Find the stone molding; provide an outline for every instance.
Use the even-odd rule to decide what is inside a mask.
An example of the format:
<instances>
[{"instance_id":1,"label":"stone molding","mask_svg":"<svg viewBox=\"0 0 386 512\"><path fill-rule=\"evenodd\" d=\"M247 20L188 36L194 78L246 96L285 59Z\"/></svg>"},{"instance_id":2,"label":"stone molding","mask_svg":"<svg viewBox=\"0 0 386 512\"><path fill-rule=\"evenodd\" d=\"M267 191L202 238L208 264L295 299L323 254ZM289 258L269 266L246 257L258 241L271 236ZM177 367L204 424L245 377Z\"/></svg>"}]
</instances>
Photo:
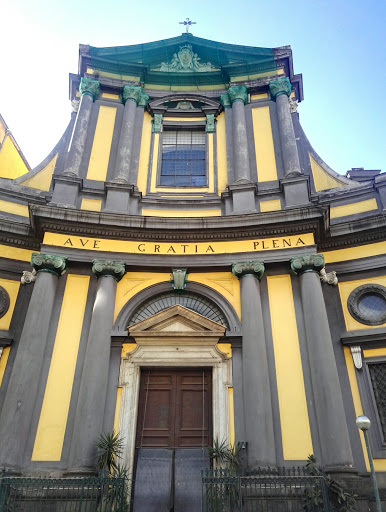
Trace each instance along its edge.
<instances>
[{"instance_id":1,"label":"stone molding","mask_svg":"<svg viewBox=\"0 0 386 512\"><path fill-rule=\"evenodd\" d=\"M290 97L291 91L291 85L290 81L287 77L283 77L273 81L269 82L269 90L271 97L272 100L276 101L277 97L281 95L285 94L289 97Z\"/></svg>"},{"instance_id":2,"label":"stone molding","mask_svg":"<svg viewBox=\"0 0 386 512\"><path fill-rule=\"evenodd\" d=\"M350 349L352 356L355 368L358 370L362 370L363 365L362 358L362 354L361 347L359 346L351 346Z\"/></svg>"},{"instance_id":3,"label":"stone molding","mask_svg":"<svg viewBox=\"0 0 386 512\"><path fill-rule=\"evenodd\" d=\"M33 271L23 271L23 274L21 278L21 283L24 284L30 284L30 283L35 281L37 276L37 273L35 269L31 270Z\"/></svg>"},{"instance_id":4,"label":"stone molding","mask_svg":"<svg viewBox=\"0 0 386 512\"><path fill-rule=\"evenodd\" d=\"M246 275L254 275L260 282L265 270L264 262L261 260L254 260L252 261L248 261L233 263L232 266L232 272L239 280Z\"/></svg>"},{"instance_id":5,"label":"stone molding","mask_svg":"<svg viewBox=\"0 0 386 512\"><path fill-rule=\"evenodd\" d=\"M162 130L163 116L164 115L155 113L154 115L152 128L152 132L155 133L160 133Z\"/></svg>"},{"instance_id":6,"label":"stone molding","mask_svg":"<svg viewBox=\"0 0 386 512\"><path fill-rule=\"evenodd\" d=\"M338 279L335 271L332 271L328 273L327 274L325 268L324 268L319 271L320 276L320 281L323 283L327 283L327 284L336 286L338 283Z\"/></svg>"},{"instance_id":7,"label":"stone molding","mask_svg":"<svg viewBox=\"0 0 386 512\"><path fill-rule=\"evenodd\" d=\"M347 306L350 313L353 318L362 324L374 326L375 325L383 325L386 321L386 311L381 314L378 319L373 319L370 317L364 315L364 314L358 306L359 303L363 296L370 294L377 295L381 297L386 301L386 287L378 284L372 283L368 283L359 286L352 291L349 296L347 302Z\"/></svg>"},{"instance_id":8,"label":"stone molding","mask_svg":"<svg viewBox=\"0 0 386 512\"><path fill-rule=\"evenodd\" d=\"M64 257L45 254L33 253L31 259L31 266L35 269L37 273L42 272L46 272L50 273L59 277L65 273L67 264L67 258Z\"/></svg>"},{"instance_id":9,"label":"stone molding","mask_svg":"<svg viewBox=\"0 0 386 512\"><path fill-rule=\"evenodd\" d=\"M92 271L96 278L105 277L105 276L114 278L118 283L122 278L126 271L124 262L118 261L106 260L102 260L94 259L92 266Z\"/></svg>"},{"instance_id":10,"label":"stone molding","mask_svg":"<svg viewBox=\"0 0 386 512\"><path fill-rule=\"evenodd\" d=\"M97 98L98 98L100 90L101 85L99 81L89 78L82 77L81 80L79 87L79 91L83 97L83 95L88 95L92 97L94 102Z\"/></svg>"},{"instance_id":11,"label":"stone molding","mask_svg":"<svg viewBox=\"0 0 386 512\"><path fill-rule=\"evenodd\" d=\"M228 92L229 99L232 104L232 106L235 101L242 101L244 105L248 103L248 91L246 86L244 85L240 85L242 86L233 86L229 87Z\"/></svg>"},{"instance_id":12,"label":"stone molding","mask_svg":"<svg viewBox=\"0 0 386 512\"><path fill-rule=\"evenodd\" d=\"M2 318L7 312L9 308L10 304L10 297L6 289L0 286L0 318Z\"/></svg>"},{"instance_id":13,"label":"stone molding","mask_svg":"<svg viewBox=\"0 0 386 512\"><path fill-rule=\"evenodd\" d=\"M214 133L216 132L215 119L215 115L213 114L206 114L206 127L205 131L208 133Z\"/></svg>"},{"instance_id":14,"label":"stone molding","mask_svg":"<svg viewBox=\"0 0 386 512\"><path fill-rule=\"evenodd\" d=\"M309 254L299 257L291 258L290 262L291 268L296 274L300 275L304 273L311 272L315 272L319 273L324 267L325 263L323 254Z\"/></svg>"},{"instance_id":15,"label":"stone molding","mask_svg":"<svg viewBox=\"0 0 386 512\"><path fill-rule=\"evenodd\" d=\"M141 106L145 107L150 100L150 96L143 91L142 87L138 86L129 85L125 85L122 89L121 95L123 104L126 104L126 101L130 100L135 101L137 106Z\"/></svg>"}]
</instances>

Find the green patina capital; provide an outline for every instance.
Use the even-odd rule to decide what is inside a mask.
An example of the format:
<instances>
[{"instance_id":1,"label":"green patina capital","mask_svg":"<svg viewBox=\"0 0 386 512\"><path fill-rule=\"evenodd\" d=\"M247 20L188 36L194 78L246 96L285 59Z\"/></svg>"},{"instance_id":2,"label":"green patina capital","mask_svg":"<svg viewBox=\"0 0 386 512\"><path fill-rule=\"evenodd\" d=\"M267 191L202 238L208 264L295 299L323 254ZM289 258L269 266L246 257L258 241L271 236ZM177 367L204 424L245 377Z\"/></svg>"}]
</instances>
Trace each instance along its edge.
<instances>
[{"instance_id":1,"label":"green patina capital","mask_svg":"<svg viewBox=\"0 0 386 512\"><path fill-rule=\"evenodd\" d=\"M256 260L252 261L248 261L233 263L232 266L232 272L239 280L246 275L252 275L260 281L264 273L265 269L264 262L261 260Z\"/></svg>"},{"instance_id":2,"label":"green patina capital","mask_svg":"<svg viewBox=\"0 0 386 512\"><path fill-rule=\"evenodd\" d=\"M163 118L162 114L154 114L153 123L152 129L153 133L160 133L162 130L162 126Z\"/></svg>"},{"instance_id":3,"label":"green patina capital","mask_svg":"<svg viewBox=\"0 0 386 512\"><path fill-rule=\"evenodd\" d=\"M231 106L231 102L228 94L226 92L225 94L221 94L219 97L219 101L225 110L225 108L230 108Z\"/></svg>"},{"instance_id":4,"label":"green patina capital","mask_svg":"<svg viewBox=\"0 0 386 512\"><path fill-rule=\"evenodd\" d=\"M206 132L209 133L214 133L216 132L215 119L215 115L213 114L206 114Z\"/></svg>"},{"instance_id":5,"label":"green patina capital","mask_svg":"<svg viewBox=\"0 0 386 512\"><path fill-rule=\"evenodd\" d=\"M79 90L82 96L84 95L88 95L92 97L94 102L97 98L98 98L100 90L100 82L96 80L89 78L82 77L80 83Z\"/></svg>"},{"instance_id":6,"label":"green patina capital","mask_svg":"<svg viewBox=\"0 0 386 512\"><path fill-rule=\"evenodd\" d=\"M98 278L105 276L112 277L118 282L122 279L126 271L125 267L125 263L120 261L103 260L93 259L92 270L93 274Z\"/></svg>"},{"instance_id":7,"label":"green patina capital","mask_svg":"<svg viewBox=\"0 0 386 512\"><path fill-rule=\"evenodd\" d=\"M284 94L288 96L289 97L291 93L291 85L290 81L287 77L283 77L273 81L269 82L269 89L271 97L271 99L276 100L277 97Z\"/></svg>"},{"instance_id":8,"label":"green patina capital","mask_svg":"<svg viewBox=\"0 0 386 512\"><path fill-rule=\"evenodd\" d=\"M296 274L300 275L307 272L319 272L325 267L325 262L323 254L313 254L307 255L292 258L290 261L291 268Z\"/></svg>"},{"instance_id":9,"label":"green patina capital","mask_svg":"<svg viewBox=\"0 0 386 512\"><path fill-rule=\"evenodd\" d=\"M248 102L248 93L247 88L244 84L240 86L235 86L229 87L228 92L229 97L232 104L232 106L235 101L241 101L245 104L249 103Z\"/></svg>"},{"instance_id":10,"label":"green patina capital","mask_svg":"<svg viewBox=\"0 0 386 512\"><path fill-rule=\"evenodd\" d=\"M46 254L32 253L31 262L32 267L36 270L37 273L41 272L45 272L50 273L58 277L65 273L66 269L67 259L64 257L50 255Z\"/></svg>"},{"instance_id":11,"label":"green patina capital","mask_svg":"<svg viewBox=\"0 0 386 512\"><path fill-rule=\"evenodd\" d=\"M145 107L150 100L150 96L146 94L140 86L126 85L122 88L121 97L124 105L128 100L135 101L137 106L141 106Z\"/></svg>"}]
</instances>

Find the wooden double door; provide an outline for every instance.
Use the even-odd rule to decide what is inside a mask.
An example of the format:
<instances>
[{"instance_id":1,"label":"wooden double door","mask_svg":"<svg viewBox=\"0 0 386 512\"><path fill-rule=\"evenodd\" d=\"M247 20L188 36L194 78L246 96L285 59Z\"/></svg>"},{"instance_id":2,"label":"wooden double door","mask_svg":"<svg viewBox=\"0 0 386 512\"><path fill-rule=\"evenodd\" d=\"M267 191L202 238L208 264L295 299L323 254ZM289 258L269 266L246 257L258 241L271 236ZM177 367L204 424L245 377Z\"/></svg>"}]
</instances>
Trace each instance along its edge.
<instances>
[{"instance_id":1,"label":"wooden double door","mask_svg":"<svg viewBox=\"0 0 386 512\"><path fill-rule=\"evenodd\" d=\"M141 371L138 415L136 437L136 448L150 447L155 448L188 448L207 447L211 444L212 420L212 368L186 368L172 369L145 369Z\"/></svg>"}]
</instances>

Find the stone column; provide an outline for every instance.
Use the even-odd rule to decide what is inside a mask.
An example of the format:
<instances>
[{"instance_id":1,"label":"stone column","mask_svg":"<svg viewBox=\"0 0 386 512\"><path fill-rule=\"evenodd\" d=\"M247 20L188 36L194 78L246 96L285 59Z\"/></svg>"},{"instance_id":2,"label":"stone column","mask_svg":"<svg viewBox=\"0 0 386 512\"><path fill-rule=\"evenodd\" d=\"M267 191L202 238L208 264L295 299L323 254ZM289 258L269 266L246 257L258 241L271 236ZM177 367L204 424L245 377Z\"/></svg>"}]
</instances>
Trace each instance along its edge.
<instances>
[{"instance_id":1,"label":"stone column","mask_svg":"<svg viewBox=\"0 0 386 512\"><path fill-rule=\"evenodd\" d=\"M271 466L276 464L276 460L270 386L265 336L259 284L264 272L264 263L261 261L238 262L232 265L232 273L240 279L242 328L243 335L242 344L243 386L245 422L245 431L247 446L248 467L252 469L258 466Z\"/></svg>"},{"instance_id":2,"label":"stone column","mask_svg":"<svg viewBox=\"0 0 386 512\"><path fill-rule=\"evenodd\" d=\"M79 392L74 426L70 450L68 467L70 471L92 471L95 467L95 441L103 430L105 406L108 383L110 361L111 339L117 282L125 275L125 264L121 262L98 260L93 261L92 271L99 281L94 304L88 338Z\"/></svg>"},{"instance_id":3,"label":"stone column","mask_svg":"<svg viewBox=\"0 0 386 512\"><path fill-rule=\"evenodd\" d=\"M33 253L31 264L37 272L37 278L35 283L25 319L25 321L0 417L0 460L2 466L16 468L22 467L25 456L25 448L34 410L40 382L41 371L46 348L48 332L54 303L58 279L66 270L66 259L62 257Z\"/></svg>"},{"instance_id":4,"label":"stone column","mask_svg":"<svg viewBox=\"0 0 386 512\"><path fill-rule=\"evenodd\" d=\"M309 204L309 191L308 178L302 174L300 165L299 158L295 136L290 110L289 99L291 92L291 83L287 77L285 77L269 82L269 89L271 97L276 103L276 108L279 128L281 147L285 176L280 182L284 190L286 205L288 207L294 207Z\"/></svg>"},{"instance_id":5,"label":"stone column","mask_svg":"<svg viewBox=\"0 0 386 512\"><path fill-rule=\"evenodd\" d=\"M138 214L137 209L131 198L136 197L135 201L138 203L138 190L136 186L136 172L132 168L133 144L136 120L137 107L145 108L150 99L140 86L125 85L122 90L122 101L125 106L121 128L117 154L117 158L112 181L105 184L107 192L105 211L120 212Z\"/></svg>"},{"instance_id":6,"label":"stone column","mask_svg":"<svg viewBox=\"0 0 386 512\"><path fill-rule=\"evenodd\" d=\"M291 84L288 78L280 78L269 83L269 89L271 97L276 102L276 106L279 128L285 175L286 176L293 176L301 174L300 166L297 148L288 99L291 93Z\"/></svg>"},{"instance_id":7,"label":"stone column","mask_svg":"<svg viewBox=\"0 0 386 512\"><path fill-rule=\"evenodd\" d=\"M233 139L235 168L235 174L236 182L241 181L250 181L250 175L249 152L247 131L244 105L248 102L248 94L246 86L233 86L228 89L228 94L232 106L233 128Z\"/></svg>"},{"instance_id":8,"label":"stone column","mask_svg":"<svg viewBox=\"0 0 386 512\"><path fill-rule=\"evenodd\" d=\"M291 258L291 269L300 276L301 293L308 350L313 393L322 453L323 465L332 470L345 470L353 468L353 460L342 396L325 304L322 292L319 273L325 266L323 254L315 254Z\"/></svg>"},{"instance_id":9,"label":"stone column","mask_svg":"<svg viewBox=\"0 0 386 512\"><path fill-rule=\"evenodd\" d=\"M80 184L80 170L88 129L89 122L93 101L98 98L100 87L100 81L82 77L79 88L81 99L76 120L68 153L64 171L60 177L56 178L52 202L56 204L64 204L68 206L75 206L78 191Z\"/></svg>"}]
</instances>

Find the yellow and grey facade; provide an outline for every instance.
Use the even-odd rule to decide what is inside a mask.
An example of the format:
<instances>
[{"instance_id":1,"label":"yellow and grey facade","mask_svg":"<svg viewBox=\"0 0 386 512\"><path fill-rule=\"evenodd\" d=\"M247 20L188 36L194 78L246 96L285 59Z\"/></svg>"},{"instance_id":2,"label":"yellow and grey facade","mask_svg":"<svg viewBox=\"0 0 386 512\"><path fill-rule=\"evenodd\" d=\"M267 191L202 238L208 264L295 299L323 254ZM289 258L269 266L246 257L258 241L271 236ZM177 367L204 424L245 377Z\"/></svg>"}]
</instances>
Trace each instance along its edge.
<instances>
[{"instance_id":1,"label":"yellow and grey facade","mask_svg":"<svg viewBox=\"0 0 386 512\"><path fill-rule=\"evenodd\" d=\"M291 47L264 49L222 44L185 34L165 41L117 48L80 47L79 75L70 75L71 120L59 143L39 166L17 177L0 157L0 465L27 474L77 474L94 472L95 440L102 431L118 430L124 439L124 462L133 473L138 455L137 426L141 375L149 369L209 369L212 381L210 437L244 446L247 467L303 464L313 452L326 471L338 473L350 488L366 488L369 465L363 440L355 425L355 417L363 413L371 419L370 439L382 494L386 488L386 237L385 233L386 179L379 171L350 170L344 178L330 169L313 149L301 127L296 106L303 100L302 75L294 75Z\"/></svg>"}]
</instances>

